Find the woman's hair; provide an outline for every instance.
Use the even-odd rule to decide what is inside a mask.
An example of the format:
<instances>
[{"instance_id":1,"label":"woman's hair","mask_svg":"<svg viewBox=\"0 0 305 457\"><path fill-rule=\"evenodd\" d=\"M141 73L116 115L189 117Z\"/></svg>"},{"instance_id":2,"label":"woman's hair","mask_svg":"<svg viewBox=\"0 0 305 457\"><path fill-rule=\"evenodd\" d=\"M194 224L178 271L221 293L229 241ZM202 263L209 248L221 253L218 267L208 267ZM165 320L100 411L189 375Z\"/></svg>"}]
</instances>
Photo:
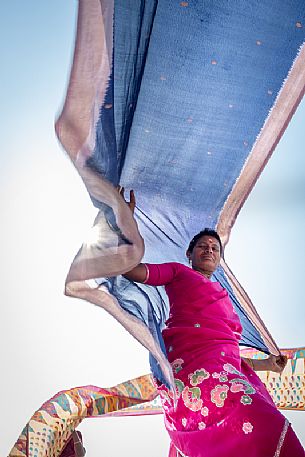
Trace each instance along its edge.
<instances>
[{"instance_id":1,"label":"woman's hair","mask_svg":"<svg viewBox=\"0 0 305 457\"><path fill-rule=\"evenodd\" d=\"M223 251L223 247L221 241L221 240L218 234L215 230L209 228L205 228L205 229L201 231L192 238L194 239L191 240L187 250L187 252L193 253L192 252L197 242L201 237L206 236L210 236L214 238L219 242L220 246L220 252L222 256Z\"/></svg>"}]
</instances>

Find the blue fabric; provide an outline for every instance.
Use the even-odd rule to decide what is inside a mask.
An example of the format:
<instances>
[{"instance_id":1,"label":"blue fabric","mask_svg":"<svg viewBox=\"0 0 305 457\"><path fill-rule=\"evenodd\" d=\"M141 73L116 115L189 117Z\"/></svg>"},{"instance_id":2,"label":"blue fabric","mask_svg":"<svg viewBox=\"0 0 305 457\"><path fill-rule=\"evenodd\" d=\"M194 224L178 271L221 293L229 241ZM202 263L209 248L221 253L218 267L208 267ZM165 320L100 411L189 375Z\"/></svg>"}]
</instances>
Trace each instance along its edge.
<instances>
[{"instance_id":1,"label":"blue fabric","mask_svg":"<svg viewBox=\"0 0 305 457\"><path fill-rule=\"evenodd\" d=\"M145 261L152 262L177 261L185 263L185 253L189 240L205 226L215 228L221 210L236 181L305 37L305 10L303 0L255 0L251 2L219 0L180 2L176 0L115 0L113 66L108 92L97 126L96 148L89 164L114 184L120 183L128 189L134 189L137 200L136 218L146 246ZM144 321L158 339L168 311L168 305L163 293L144 286L138 286L120 278L110 278L107 283L123 307ZM220 269L215 276L229 292L243 325L242 343L267 352L266 346L235 297L223 273ZM117 230L112 211L104 207L111 227ZM153 373L163 379L153 361ZM121 242L128 242L121 233Z\"/></svg>"}]
</instances>

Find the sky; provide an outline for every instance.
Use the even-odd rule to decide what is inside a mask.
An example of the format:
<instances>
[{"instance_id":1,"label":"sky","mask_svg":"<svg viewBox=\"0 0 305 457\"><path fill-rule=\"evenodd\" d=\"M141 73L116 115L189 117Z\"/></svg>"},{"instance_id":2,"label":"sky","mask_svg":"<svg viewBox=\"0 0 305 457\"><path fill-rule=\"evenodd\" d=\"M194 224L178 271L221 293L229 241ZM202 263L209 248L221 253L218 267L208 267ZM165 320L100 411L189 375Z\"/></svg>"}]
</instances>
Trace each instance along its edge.
<instances>
[{"instance_id":1,"label":"sky","mask_svg":"<svg viewBox=\"0 0 305 457\"><path fill-rule=\"evenodd\" d=\"M64 280L70 264L95 216L95 212L83 185L55 137L54 120L62 105L72 56L77 2L72 0L47 2L12 0L1 6L0 28L2 64L0 79L1 107L0 115L2 146L0 175L1 197L1 330L0 335L2 408L4 421L0 431L0 455L7 455L29 417L46 400L59 391L73 386L91 384L103 387L110 386L149 372L147 352L101 309L63 295ZM230 242L226 250L226 261L249 294L279 347L294 347L305 346L304 324L305 312L303 292L303 257L305 250L305 152L305 104L303 100L276 150L243 208L232 231ZM80 428L84 434L88 456L104 455L115 457L121 455L145 456L167 455L168 439L162 423L162 416L151 417L98 419L85 421ZM305 412L286 412L287 415L305 446Z\"/></svg>"}]
</instances>

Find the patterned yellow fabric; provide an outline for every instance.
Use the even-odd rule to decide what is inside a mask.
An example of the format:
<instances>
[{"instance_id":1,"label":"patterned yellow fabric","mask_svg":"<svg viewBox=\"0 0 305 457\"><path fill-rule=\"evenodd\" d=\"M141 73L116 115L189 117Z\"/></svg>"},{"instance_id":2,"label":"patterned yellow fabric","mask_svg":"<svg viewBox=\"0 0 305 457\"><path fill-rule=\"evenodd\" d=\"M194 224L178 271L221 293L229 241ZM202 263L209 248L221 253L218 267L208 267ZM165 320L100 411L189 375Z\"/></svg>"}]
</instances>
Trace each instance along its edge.
<instances>
[{"instance_id":1,"label":"patterned yellow fabric","mask_svg":"<svg viewBox=\"0 0 305 457\"><path fill-rule=\"evenodd\" d=\"M56 457L60 456L72 433L85 418L103 416L114 416L160 414L162 410L160 399L153 383L151 375L146 375L108 389L91 386L80 387L60 392L44 404L32 417L20 435L8 457ZM282 349L281 353L288 357L288 362L282 374L270 372L257 372L266 386L276 405L280 409L305 410L305 348L296 348L294 349ZM242 356L259 359L267 356L253 349L242 349Z\"/></svg>"},{"instance_id":2,"label":"patterned yellow fabric","mask_svg":"<svg viewBox=\"0 0 305 457\"><path fill-rule=\"evenodd\" d=\"M60 392L41 406L34 414L20 435L16 443L10 453L8 457L38 457L42 456L47 457L56 457L61 455L62 451L67 443L76 427L81 423L84 418L102 416L129 407L152 400L156 395L156 390L153 384L151 376L147 375L123 383L108 389L104 389L93 386L87 386L68 390Z\"/></svg>"},{"instance_id":3,"label":"patterned yellow fabric","mask_svg":"<svg viewBox=\"0 0 305 457\"><path fill-rule=\"evenodd\" d=\"M305 410L305 348L295 348L291 349L281 349L282 354L288 357L287 365L281 374L267 371L268 372L259 372L257 373L266 386L276 405L279 409L294 410ZM254 349L246 349L242 351L242 356L259 359L264 358L267 356L266 355Z\"/></svg>"}]
</instances>

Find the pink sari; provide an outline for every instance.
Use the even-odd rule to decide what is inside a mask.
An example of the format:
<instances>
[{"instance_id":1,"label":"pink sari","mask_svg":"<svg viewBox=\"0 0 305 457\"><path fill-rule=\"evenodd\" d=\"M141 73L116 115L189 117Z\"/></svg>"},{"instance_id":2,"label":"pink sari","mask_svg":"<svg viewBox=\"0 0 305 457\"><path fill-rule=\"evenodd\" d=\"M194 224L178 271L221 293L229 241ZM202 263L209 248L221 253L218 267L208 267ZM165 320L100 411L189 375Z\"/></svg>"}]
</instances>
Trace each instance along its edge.
<instances>
[{"instance_id":1,"label":"pink sari","mask_svg":"<svg viewBox=\"0 0 305 457\"><path fill-rule=\"evenodd\" d=\"M252 457L305 456L304 451L288 422L276 408L269 394L256 374L240 357L239 342L242 329L239 319L233 308L227 293L218 283L212 282L194 270L178 263L169 263L158 265L147 264L148 275L146 283L150 285L164 285L170 302L170 316L163 334L168 357L173 369L178 400L175 409L172 392L163 385L158 385L164 411L166 427L171 439L170 456L203 457L232 457L243 456Z\"/></svg>"}]
</instances>

